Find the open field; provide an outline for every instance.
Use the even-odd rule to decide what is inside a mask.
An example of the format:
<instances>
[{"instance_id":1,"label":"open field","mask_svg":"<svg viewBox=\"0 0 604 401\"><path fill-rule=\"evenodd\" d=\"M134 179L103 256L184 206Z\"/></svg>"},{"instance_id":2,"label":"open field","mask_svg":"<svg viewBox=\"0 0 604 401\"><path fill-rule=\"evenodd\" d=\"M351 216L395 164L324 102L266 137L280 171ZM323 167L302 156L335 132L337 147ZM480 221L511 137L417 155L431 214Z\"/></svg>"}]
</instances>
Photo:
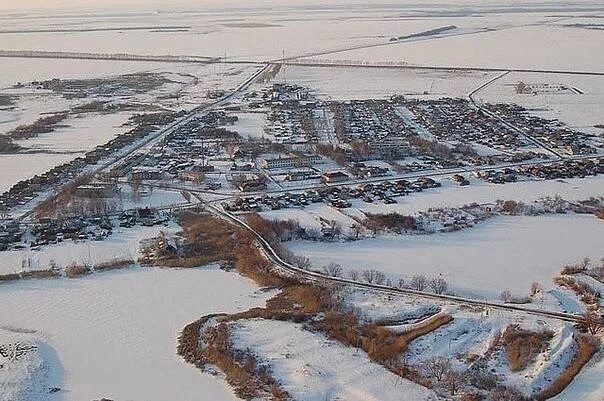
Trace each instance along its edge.
<instances>
[{"instance_id":1,"label":"open field","mask_svg":"<svg viewBox=\"0 0 604 401\"><path fill-rule=\"evenodd\" d=\"M512 288L514 292L523 295L527 293L531 282L536 281L546 288L551 287L553 277L559 273L561 266L587 256L598 260L601 256L601 239L604 235L604 225L592 216L542 216L538 217L501 217L466 231L450 234L438 234L427 236L385 237L348 243L294 242L287 246L295 253L307 256L317 267L337 262L346 270L379 269L395 282L400 278L408 280L415 274L424 274L430 277L442 275L448 280L454 293L482 298L497 299L502 291Z\"/></svg>"},{"instance_id":2,"label":"open field","mask_svg":"<svg viewBox=\"0 0 604 401\"><path fill-rule=\"evenodd\" d=\"M175 355L174 345L180 329L198 314L239 310L262 304L268 294L257 293L254 285L248 280L211 266L186 270L136 269L101 274L82 279L55 281L30 281L0 287L0 325L21 329L33 330L37 338L53 350L55 359L46 361L47 381L40 386L37 400L74 401L99 399L105 397L120 399L139 399L163 401L178 394L181 399L194 400L201 394L216 400L236 400L232 392L223 382L190 368ZM44 394L47 387L61 387L61 392L52 395Z\"/></svg>"}]
</instances>

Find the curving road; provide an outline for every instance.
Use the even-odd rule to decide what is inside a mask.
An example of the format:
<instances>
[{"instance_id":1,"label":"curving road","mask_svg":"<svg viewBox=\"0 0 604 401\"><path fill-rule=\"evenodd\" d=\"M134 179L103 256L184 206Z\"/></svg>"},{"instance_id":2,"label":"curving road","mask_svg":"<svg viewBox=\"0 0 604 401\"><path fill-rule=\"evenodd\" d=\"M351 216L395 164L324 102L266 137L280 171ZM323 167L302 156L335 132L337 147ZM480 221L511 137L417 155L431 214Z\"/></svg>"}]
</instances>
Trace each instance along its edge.
<instances>
[{"instance_id":1,"label":"curving road","mask_svg":"<svg viewBox=\"0 0 604 401\"><path fill-rule=\"evenodd\" d=\"M344 278L331 276L317 272L306 270L292 265L283 260L265 238L245 222L232 214L208 203L204 203L205 209L218 217L229 221L251 232L256 238L261 249L266 256L281 273L311 282L341 284L375 291L392 296L413 296L433 300L449 302L457 305L472 306L502 310L512 312L517 312L574 323L580 322L583 318L573 314L532 308L522 305L515 305L489 301L483 301L451 295L433 293L387 286L356 281Z\"/></svg>"}]
</instances>

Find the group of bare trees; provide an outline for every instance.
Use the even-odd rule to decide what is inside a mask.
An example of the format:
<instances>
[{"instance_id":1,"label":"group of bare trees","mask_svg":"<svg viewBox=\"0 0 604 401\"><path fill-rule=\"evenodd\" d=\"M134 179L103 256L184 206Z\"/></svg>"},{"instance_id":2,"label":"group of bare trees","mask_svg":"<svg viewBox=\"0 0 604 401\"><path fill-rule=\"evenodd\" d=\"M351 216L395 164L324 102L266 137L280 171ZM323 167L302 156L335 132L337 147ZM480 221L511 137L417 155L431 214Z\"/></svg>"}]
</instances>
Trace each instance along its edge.
<instances>
[{"instance_id":1,"label":"group of bare trees","mask_svg":"<svg viewBox=\"0 0 604 401\"><path fill-rule=\"evenodd\" d=\"M533 282L530 287L529 294L525 296L514 296L510 290L505 290L501 292L500 297L501 301L505 303L523 304L530 303L537 295L541 290L541 285L537 282Z\"/></svg>"},{"instance_id":2,"label":"group of bare trees","mask_svg":"<svg viewBox=\"0 0 604 401\"><path fill-rule=\"evenodd\" d=\"M438 276L430 279L424 275L414 275L407 286L403 278L399 279L395 286L401 289L407 288L419 291L424 291L430 289L437 294L445 294L449 288L449 283L445 278ZM392 282L388 279L384 273L375 269L367 269L362 271L352 270L348 271L346 275L350 280L357 281L361 279L370 284L393 286ZM322 272L327 275L334 277L344 277L344 270L340 264L334 263L330 263L322 268Z\"/></svg>"},{"instance_id":3,"label":"group of bare trees","mask_svg":"<svg viewBox=\"0 0 604 401\"><path fill-rule=\"evenodd\" d=\"M442 389L446 391L452 396L461 396L460 400L467 401L487 400L492 401L524 401L527 399L517 388L499 385L496 377L492 373L486 374L484 371L476 372L474 368L466 371L456 370L450 358L443 356L432 356L420 364L419 369L423 376L431 379L434 383L434 387ZM490 396L486 398L479 392L475 392L479 389L488 391ZM485 386L484 378L489 376L488 385Z\"/></svg>"},{"instance_id":4,"label":"group of bare trees","mask_svg":"<svg viewBox=\"0 0 604 401\"><path fill-rule=\"evenodd\" d=\"M444 277L439 276L429 279L424 275L414 275L411 279L409 286L412 289L418 291L424 291L428 288L431 288L433 292L437 294L441 294L446 293L449 287L448 281Z\"/></svg>"}]
</instances>

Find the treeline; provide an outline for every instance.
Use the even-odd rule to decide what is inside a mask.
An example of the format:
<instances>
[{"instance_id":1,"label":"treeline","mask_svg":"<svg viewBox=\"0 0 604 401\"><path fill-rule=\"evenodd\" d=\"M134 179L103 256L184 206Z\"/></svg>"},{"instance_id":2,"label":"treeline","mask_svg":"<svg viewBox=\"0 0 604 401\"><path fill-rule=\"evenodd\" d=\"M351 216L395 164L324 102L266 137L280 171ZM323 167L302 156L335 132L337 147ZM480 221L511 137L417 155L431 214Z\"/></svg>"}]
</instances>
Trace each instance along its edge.
<instances>
[{"instance_id":1,"label":"treeline","mask_svg":"<svg viewBox=\"0 0 604 401\"><path fill-rule=\"evenodd\" d=\"M362 223L363 225L375 234L388 230L400 234L408 231L417 229L417 220L412 216L408 216L392 212L388 214L374 214L368 213Z\"/></svg>"},{"instance_id":2,"label":"treeline","mask_svg":"<svg viewBox=\"0 0 604 401\"><path fill-rule=\"evenodd\" d=\"M13 139L19 140L23 139L27 139L38 136L40 134L53 132L59 125L59 123L66 119L69 115L69 111L63 111L48 116L42 117L30 124L20 126L9 131L6 135Z\"/></svg>"}]
</instances>

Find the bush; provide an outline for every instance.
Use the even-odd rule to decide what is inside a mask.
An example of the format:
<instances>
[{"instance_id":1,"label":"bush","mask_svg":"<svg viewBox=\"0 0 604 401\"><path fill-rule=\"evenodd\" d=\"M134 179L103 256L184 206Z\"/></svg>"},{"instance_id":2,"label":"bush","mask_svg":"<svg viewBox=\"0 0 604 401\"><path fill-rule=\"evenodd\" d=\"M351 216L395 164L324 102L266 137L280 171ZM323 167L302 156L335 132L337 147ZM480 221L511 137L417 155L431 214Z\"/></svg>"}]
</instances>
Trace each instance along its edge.
<instances>
[{"instance_id":1,"label":"bush","mask_svg":"<svg viewBox=\"0 0 604 401\"><path fill-rule=\"evenodd\" d=\"M22 278L36 278L41 279L57 277L58 273L51 269L47 269L49 270L38 270L23 272L21 275Z\"/></svg>"},{"instance_id":2,"label":"bush","mask_svg":"<svg viewBox=\"0 0 604 401\"><path fill-rule=\"evenodd\" d=\"M597 291L587 284L575 279L576 278L565 276L559 276L554 279L554 283L559 286L565 287L571 290L577 294L583 303L589 306L593 305L594 306L598 305L600 295Z\"/></svg>"},{"instance_id":3,"label":"bush","mask_svg":"<svg viewBox=\"0 0 604 401\"><path fill-rule=\"evenodd\" d=\"M0 275L0 282L5 282L18 280L22 277L18 274L14 273L10 273L8 274L4 274Z\"/></svg>"},{"instance_id":4,"label":"bush","mask_svg":"<svg viewBox=\"0 0 604 401\"><path fill-rule=\"evenodd\" d=\"M506 346L508 363L512 371L521 371L527 367L539 353L543 352L546 348L553 335L551 331L534 332L522 329L517 325L512 325L507 327L502 336L503 342Z\"/></svg>"},{"instance_id":5,"label":"bush","mask_svg":"<svg viewBox=\"0 0 604 401\"><path fill-rule=\"evenodd\" d=\"M394 212L387 214L366 214L366 219L361 223L366 227L375 233L380 232L385 230L389 230L399 234L409 230L415 230L417 227L417 223L414 217L399 214Z\"/></svg>"},{"instance_id":6,"label":"bush","mask_svg":"<svg viewBox=\"0 0 604 401\"><path fill-rule=\"evenodd\" d=\"M82 265L78 265L74 263L70 265L65 268L65 276L69 278L74 278L82 276L91 273L90 269L86 266Z\"/></svg>"},{"instance_id":7,"label":"bush","mask_svg":"<svg viewBox=\"0 0 604 401\"><path fill-rule=\"evenodd\" d=\"M95 271L104 271L120 269L126 268L130 266L135 263L134 260L128 259L116 259L111 261L100 263L94 266Z\"/></svg>"}]
</instances>

